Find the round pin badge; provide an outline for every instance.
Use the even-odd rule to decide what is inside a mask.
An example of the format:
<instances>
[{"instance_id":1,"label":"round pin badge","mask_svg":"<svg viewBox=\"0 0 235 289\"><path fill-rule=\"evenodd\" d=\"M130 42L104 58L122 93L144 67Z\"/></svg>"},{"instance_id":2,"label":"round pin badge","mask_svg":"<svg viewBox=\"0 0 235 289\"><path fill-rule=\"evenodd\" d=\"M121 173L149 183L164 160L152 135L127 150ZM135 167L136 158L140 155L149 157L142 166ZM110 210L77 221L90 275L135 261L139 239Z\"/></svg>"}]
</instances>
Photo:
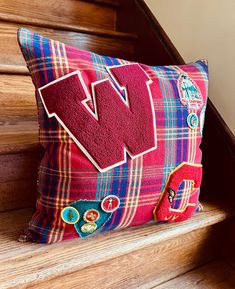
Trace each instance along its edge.
<instances>
[{"instance_id":1,"label":"round pin badge","mask_svg":"<svg viewBox=\"0 0 235 289\"><path fill-rule=\"evenodd\" d=\"M89 210L88 210L84 213L83 218L86 222L95 222L99 219L100 215L99 211L95 210L96 209L91 209Z\"/></svg>"},{"instance_id":2,"label":"round pin badge","mask_svg":"<svg viewBox=\"0 0 235 289\"><path fill-rule=\"evenodd\" d=\"M77 223L80 217L80 216L79 212L73 207L70 206L66 207L61 211L61 217L65 223L69 224L73 224Z\"/></svg>"},{"instance_id":3,"label":"round pin badge","mask_svg":"<svg viewBox=\"0 0 235 289\"><path fill-rule=\"evenodd\" d=\"M198 117L196 113L190 113L187 117L187 123L190 128L194 130L195 129L197 128L199 122Z\"/></svg>"},{"instance_id":4,"label":"round pin badge","mask_svg":"<svg viewBox=\"0 0 235 289\"><path fill-rule=\"evenodd\" d=\"M101 205L102 210L109 213L113 212L118 209L118 208L120 204L120 200L117 196L113 195L108 195L110 196L107 196L102 200Z\"/></svg>"},{"instance_id":5,"label":"round pin badge","mask_svg":"<svg viewBox=\"0 0 235 289\"><path fill-rule=\"evenodd\" d=\"M90 223L84 223L86 224L82 225L81 230L83 233L93 233L97 228L97 224L92 222L88 222Z\"/></svg>"}]
</instances>

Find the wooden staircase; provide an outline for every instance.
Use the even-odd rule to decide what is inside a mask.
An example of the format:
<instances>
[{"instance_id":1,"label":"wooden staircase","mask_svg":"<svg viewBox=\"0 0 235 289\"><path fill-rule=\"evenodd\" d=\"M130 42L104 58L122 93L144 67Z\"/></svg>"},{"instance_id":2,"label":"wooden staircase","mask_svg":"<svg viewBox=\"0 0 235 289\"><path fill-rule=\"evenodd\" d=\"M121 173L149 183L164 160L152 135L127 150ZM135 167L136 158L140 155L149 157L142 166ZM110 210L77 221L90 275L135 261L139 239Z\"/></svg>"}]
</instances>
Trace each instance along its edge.
<instances>
[{"instance_id":1,"label":"wooden staircase","mask_svg":"<svg viewBox=\"0 0 235 289\"><path fill-rule=\"evenodd\" d=\"M184 63L182 59L164 32L142 0L92 0L88 1L68 0L18 0L12 1L0 0L0 170L0 288L129 288L235 288L234 268L232 265L235 241L234 232L231 228L235 223L233 197L234 187L233 183L235 163L234 150L235 146L233 137L210 101L207 111L204 140L202 146L204 157L204 178L202 192L204 212L196 214L193 218L178 224L150 224L146 226L108 233L84 240L77 239L47 246L38 244L26 243L22 244L16 241L18 232L25 226L31 216L36 194L37 165L42 152L38 140L38 130L36 104L34 97L34 89L16 40L16 29L20 26L28 27L44 35L71 45L98 53L156 65ZM216 277L211 275L216 271Z\"/></svg>"}]
</instances>

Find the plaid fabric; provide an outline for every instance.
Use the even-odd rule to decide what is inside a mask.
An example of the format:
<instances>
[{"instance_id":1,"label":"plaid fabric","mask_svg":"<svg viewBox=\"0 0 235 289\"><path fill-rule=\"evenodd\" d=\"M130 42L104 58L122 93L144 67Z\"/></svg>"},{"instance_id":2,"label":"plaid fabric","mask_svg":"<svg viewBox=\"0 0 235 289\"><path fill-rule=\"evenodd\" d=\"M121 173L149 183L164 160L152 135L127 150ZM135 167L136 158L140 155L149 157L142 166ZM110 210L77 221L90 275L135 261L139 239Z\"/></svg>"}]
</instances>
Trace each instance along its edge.
<instances>
[{"instance_id":1,"label":"plaid fabric","mask_svg":"<svg viewBox=\"0 0 235 289\"><path fill-rule=\"evenodd\" d=\"M104 197L111 194L120 197L120 207L113 213L111 218L106 222L101 231L105 231L143 224L153 220L153 211L159 199L169 174L174 168L183 162L201 164L201 152L199 148L201 141L200 127L194 130L190 129L187 123L187 117L189 113L195 111L181 104L177 87L177 80L179 76L179 70L186 72L197 85L202 93L204 106L206 104L208 79L207 65L203 60L194 63L177 67L173 66L152 67L144 65L140 65L153 81L151 87L156 118L157 139L158 149L132 160L128 157L128 161L124 164L103 173L94 168L86 157L78 148L68 134L60 125L55 118L48 118L37 92L38 114L40 129L39 136L40 142L45 149L45 153L39 168L37 209L30 222L28 229L29 234L34 241L45 243L51 243L71 238L78 237L74 227L63 222L60 216L61 210L70 203L81 199L92 200L100 200ZM80 70L90 92L91 82L110 77L104 67L129 63L128 61L99 55L68 46L64 44L41 36L26 29L19 29L18 34L18 40L36 89L56 79L76 70ZM183 209L190 195L191 181L184 181L181 185L172 206L177 209ZM201 109L196 112L199 117Z\"/></svg>"}]
</instances>

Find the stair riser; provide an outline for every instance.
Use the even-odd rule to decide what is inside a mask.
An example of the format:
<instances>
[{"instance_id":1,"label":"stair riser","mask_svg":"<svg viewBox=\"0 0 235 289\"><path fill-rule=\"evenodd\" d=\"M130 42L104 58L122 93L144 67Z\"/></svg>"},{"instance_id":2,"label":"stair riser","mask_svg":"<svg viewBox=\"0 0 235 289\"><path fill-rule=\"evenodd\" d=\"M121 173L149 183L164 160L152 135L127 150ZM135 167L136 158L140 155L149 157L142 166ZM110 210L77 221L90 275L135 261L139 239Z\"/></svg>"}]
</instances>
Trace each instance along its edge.
<instances>
[{"instance_id":1,"label":"stair riser","mask_svg":"<svg viewBox=\"0 0 235 289\"><path fill-rule=\"evenodd\" d=\"M46 288L49 284L53 284L53 288L60 288L64 285L68 288L104 288L121 289L126 288L130 289L141 288L151 288L174 277L211 260L218 256L219 250L218 246L223 232L223 223L209 227L196 230L184 235L173 238L167 242L152 245L126 255L120 256L114 259L90 266L73 273L62 276L59 276L55 279L49 280L46 282L38 283L30 288Z\"/></svg>"},{"instance_id":2,"label":"stair riser","mask_svg":"<svg viewBox=\"0 0 235 289\"><path fill-rule=\"evenodd\" d=\"M0 169L1 173L0 178L0 212L21 208L32 206L35 200L36 193L38 158L38 152L28 152L26 153L12 154L0 155Z\"/></svg>"},{"instance_id":3,"label":"stair riser","mask_svg":"<svg viewBox=\"0 0 235 289\"><path fill-rule=\"evenodd\" d=\"M100 54L112 56L133 60L134 50L134 45L133 40L116 38L111 36L107 37L82 33L65 31L43 28L38 27L34 26L15 24L4 22L0 22L1 29L0 30L0 71L9 73L19 73L24 74L28 73L25 62L19 48L16 38L17 27L22 26L30 29L37 32L41 33L43 35L62 42L66 44L71 45L77 47L81 49L89 50Z\"/></svg>"},{"instance_id":4,"label":"stair riser","mask_svg":"<svg viewBox=\"0 0 235 289\"><path fill-rule=\"evenodd\" d=\"M4 212L20 208L32 207L35 206L36 200L36 178L32 179L21 179L21 180L5 182L0 184L0 212Z\"/></svg>"},{"instance_id":5,"label":"stair riser","mask_svg":"<svg viewBox=\"0 0 235 289\"><path fill-rule=\"evenodd\" d=\"M234 231L235 225L235 218L229 220L225 235L224 236L225 244L223 250L223 258L234 265L235 265L235 249L234 251L235 245L235 229ZM234 268L235 270L235 267Z\"/></svg>"}]
</instances>

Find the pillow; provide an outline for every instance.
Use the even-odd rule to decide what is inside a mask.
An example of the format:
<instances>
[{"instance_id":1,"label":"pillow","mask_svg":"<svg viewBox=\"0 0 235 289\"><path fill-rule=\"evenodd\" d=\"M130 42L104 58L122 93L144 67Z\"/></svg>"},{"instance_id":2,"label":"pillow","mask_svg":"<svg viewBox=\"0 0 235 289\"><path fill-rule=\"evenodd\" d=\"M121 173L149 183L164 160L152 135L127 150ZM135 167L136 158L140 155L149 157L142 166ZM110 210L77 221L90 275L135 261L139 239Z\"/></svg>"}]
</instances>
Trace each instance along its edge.
<instances>
[{"instance_id":1,"label":"pillow","mask_svg":"<svg viewBox=\"0 0 235 289\"><path fill-rule=\"evenodd\" d=\"M151 221L178 222L188 218L201 208L198 200L202 175L201 152L199 146L201 142L208 87L208 74L207 63L203 60L180 66L150 66L111 57L103 56L87 51L81 50L47 38L21 27L18 31L18 41L25 59L35 87L38 107L39 130L39 140L44 149L44 155L39 166L38 179L38 195L35 212L22 239L43 243L50 243L78 237L84 238L103 232L144 224Z\"/></svg>"}]
</instances>

